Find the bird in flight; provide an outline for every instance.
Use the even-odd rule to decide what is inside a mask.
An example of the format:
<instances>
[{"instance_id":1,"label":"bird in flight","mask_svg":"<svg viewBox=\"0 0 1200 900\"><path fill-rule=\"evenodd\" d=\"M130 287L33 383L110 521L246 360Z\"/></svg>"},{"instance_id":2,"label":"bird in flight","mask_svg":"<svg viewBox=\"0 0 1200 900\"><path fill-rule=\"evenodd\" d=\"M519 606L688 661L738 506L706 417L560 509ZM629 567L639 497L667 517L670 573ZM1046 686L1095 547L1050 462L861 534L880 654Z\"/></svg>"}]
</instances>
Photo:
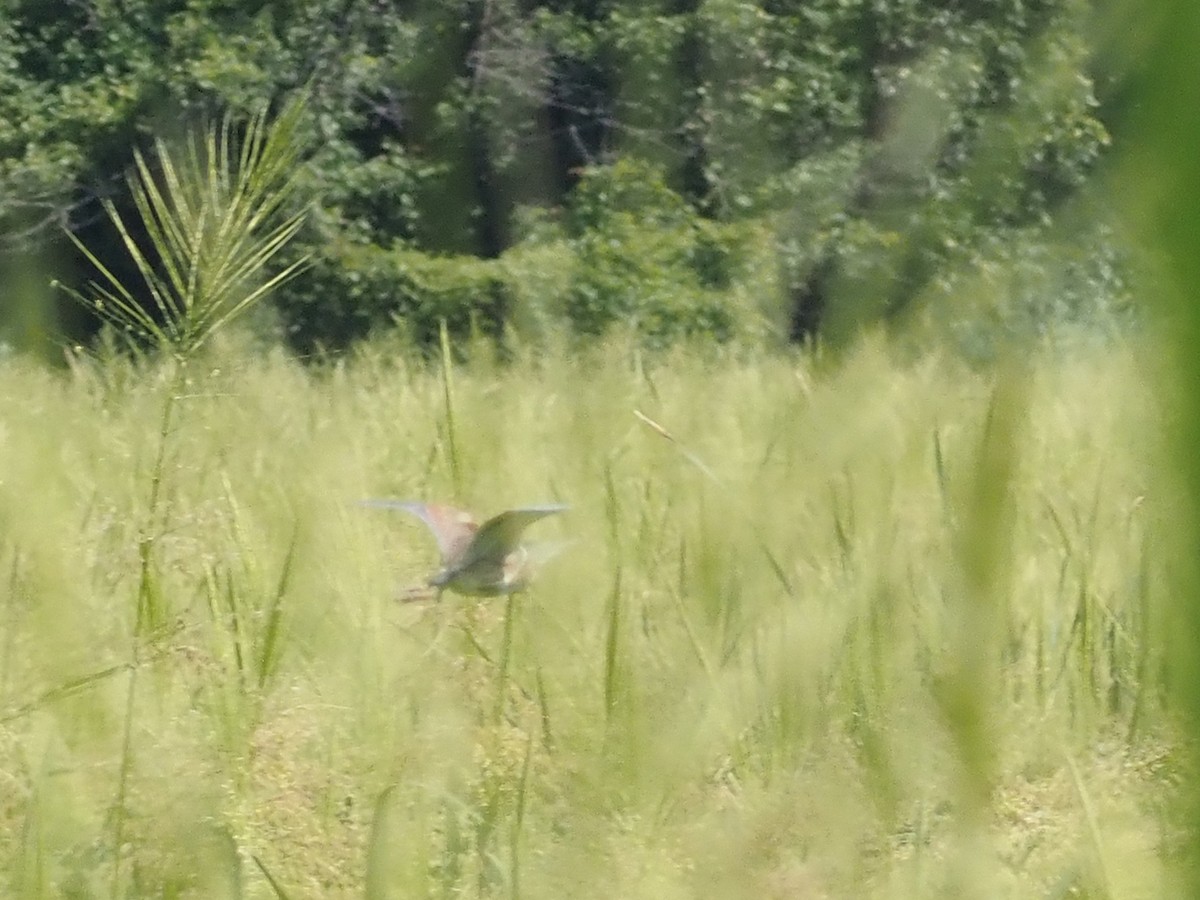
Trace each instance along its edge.
<instances>
[{"instance_id":1,"label":"bird in flight","mask_svg":"<svg viewBox=\"0 0 1200 900\"><path fill-rule=\"evenodd\" d=\"M470 512L445 505L406 501L374 499L362 501L365 506L403 510L421 519L434 535L442 558L442 567L428 579L427 586L408 590L400 598L407 600L435 599L448 589L467 596L493 596L513 593L525 587L537 566L559 549L559 545L524 545L520 539L524 530L539 519L567 510L567 505L556 504L520 508L505 511L480 524Z\"/></svg>"}]
</instances>

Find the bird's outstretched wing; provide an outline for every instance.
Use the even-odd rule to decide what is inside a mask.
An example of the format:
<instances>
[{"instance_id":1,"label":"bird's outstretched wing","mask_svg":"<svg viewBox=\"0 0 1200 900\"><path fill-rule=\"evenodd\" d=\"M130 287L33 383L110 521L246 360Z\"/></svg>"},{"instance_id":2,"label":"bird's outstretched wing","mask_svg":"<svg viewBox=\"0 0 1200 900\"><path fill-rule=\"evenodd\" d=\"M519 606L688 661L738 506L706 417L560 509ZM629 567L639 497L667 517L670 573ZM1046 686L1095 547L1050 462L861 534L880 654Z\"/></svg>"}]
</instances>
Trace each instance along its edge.
<instances>
[{"instance_id":1,"label":"bird's outstretched wing","mask_svg":"<svg viewBox=\"0 0 1200 900\"><path fill-rule=\"evenodd\" d=\"M493 560L499 562L519 547L521 534L528 527L540 519L567 510L568 506L560 504L547 505L514 509L503 512L488 520L479 527L468 549L467 557L463 561L464 567L478 560Z\"/></svg>"},{"instance_id":2,"label":"bird's outstretched wing","mask_svg":"<svg viewBox=\"0 0 1200 900\"><path fill-rule=\"evenodd\" d=\"M479 528L475 518L468 512L448 505L384 499L369 499L360 502L363 506L394 509L405 511L420 518L434 535L444 563L452 561L461 555L471 543Z\"/></svg>"}]
</instances>

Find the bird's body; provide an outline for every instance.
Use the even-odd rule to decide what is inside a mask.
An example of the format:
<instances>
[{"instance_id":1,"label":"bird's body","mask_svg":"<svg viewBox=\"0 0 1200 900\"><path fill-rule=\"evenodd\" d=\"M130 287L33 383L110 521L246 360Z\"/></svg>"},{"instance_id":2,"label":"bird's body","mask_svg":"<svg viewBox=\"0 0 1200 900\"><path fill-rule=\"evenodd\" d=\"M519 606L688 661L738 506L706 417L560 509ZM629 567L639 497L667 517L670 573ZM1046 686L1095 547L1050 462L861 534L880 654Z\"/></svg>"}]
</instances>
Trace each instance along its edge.
<instances>
[{"instance_id":1,"label":"bird's body","mask_svg":"<svg viewBox=\"0 0 1200 900\"><path fill-rule=\"evenodd\" d=\"M435 536L442 559L442 568L429 578L427 588L417 588L406 592L403 599L429 599L447 589L469 596L494 596L512 593L525 587L535 567L550 555L544 548L524 546L519 539L523 531L541 518L564 511L568 507L558 504L514 509L503 512L480 524L470 513L450 506L409 501L369 500L363 503L369 506L400 509L420 518Z\"/></svg>"}]
</instances>

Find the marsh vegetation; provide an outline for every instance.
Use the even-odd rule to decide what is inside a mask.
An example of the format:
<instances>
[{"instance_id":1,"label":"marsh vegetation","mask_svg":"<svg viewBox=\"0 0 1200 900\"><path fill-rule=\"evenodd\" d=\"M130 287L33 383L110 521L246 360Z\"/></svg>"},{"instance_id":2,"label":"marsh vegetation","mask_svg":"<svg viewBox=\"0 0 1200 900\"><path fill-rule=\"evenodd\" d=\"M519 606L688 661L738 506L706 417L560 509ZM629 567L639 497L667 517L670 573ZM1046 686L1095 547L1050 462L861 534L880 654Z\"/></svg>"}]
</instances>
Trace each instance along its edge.
<instances>
[{"instance_id":1,"label":"marsh vegetation","mask_svg":"<svg viewBox=\"0 0 1200 900\"><path fill-rule=\"evenodd\" d=\"M1131 353L1036 358L998 373L973 371L950 357L903 361L875 342L827 372L800 355L750 360L682 353L654 364L615 344L591 358L556 355L455 369L449 394L441 371L370 346L345 365L316 372L277 353L261 358L228 341L191 360L182 379L165 363L79 359L65 375L8 361L3 366L3 609L0 839L9 889L23 896L118 893L212 896L767 896L1068 896L1072 890L1127 897L1168 895L1164 863L1176 831L1164 798L1170 779L1155 634L1164 597L1145 443L1157 414ZM575 542L525 595L420 605L394 603L395 589L429 570L434 552L419 525L366 513L354 501L379 495L464 498L483 508L569 498L573 509L552 527ZM169 390L178 410L160 460L155 438ZM635 410L669 430L674 444L634 415Z\"/></svg>"}]
</instances>

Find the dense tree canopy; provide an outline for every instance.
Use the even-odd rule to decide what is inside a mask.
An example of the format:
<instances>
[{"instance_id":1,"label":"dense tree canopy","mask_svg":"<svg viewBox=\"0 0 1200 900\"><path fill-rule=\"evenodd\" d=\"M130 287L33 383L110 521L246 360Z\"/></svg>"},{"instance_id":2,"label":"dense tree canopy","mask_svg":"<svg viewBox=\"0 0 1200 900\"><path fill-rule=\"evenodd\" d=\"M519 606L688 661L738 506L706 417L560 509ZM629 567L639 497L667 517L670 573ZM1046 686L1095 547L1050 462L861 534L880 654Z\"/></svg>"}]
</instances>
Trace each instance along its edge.
<instances>
[{"instance_id":1,"label":"dense tree canopy","mask_svg":"<svg viewBox=\"0 0 1200 900\"><path fill-rule=\"evenodd\" d=\"M872 320L902 316L961 288L962 273L1006 261L1065 260L1052 275L1041 265L1016 279L1028 288L1000 316L1042 319L1121 294L1111 249L1096 253L1097 236L1061 226L1064 202L1076 198L1107 144L1090 73L1088 0L545 0L435 0L411 2L336 0L5 0L0 35L0 230L9 266L34 252L68 283L86 278L86 266L66 252L61 229L71 229L120 267L118 244L97 211L100 198L126 203L123 175L135 150L231 111L245 113L303 91L309 96L305 174L315 213L295 252L311 253L310 269L277 296L282 324L300 348L342 346L377 326L403 320L421 338L443 317L458 332L483 325L499 331L519 307L592 334L625 319L654 341L702 331L722 339L756 323L799 339L822 333L834 341ZM1078 298L1062 287L1085 284Z\"/></svg>"}]
</instances>

